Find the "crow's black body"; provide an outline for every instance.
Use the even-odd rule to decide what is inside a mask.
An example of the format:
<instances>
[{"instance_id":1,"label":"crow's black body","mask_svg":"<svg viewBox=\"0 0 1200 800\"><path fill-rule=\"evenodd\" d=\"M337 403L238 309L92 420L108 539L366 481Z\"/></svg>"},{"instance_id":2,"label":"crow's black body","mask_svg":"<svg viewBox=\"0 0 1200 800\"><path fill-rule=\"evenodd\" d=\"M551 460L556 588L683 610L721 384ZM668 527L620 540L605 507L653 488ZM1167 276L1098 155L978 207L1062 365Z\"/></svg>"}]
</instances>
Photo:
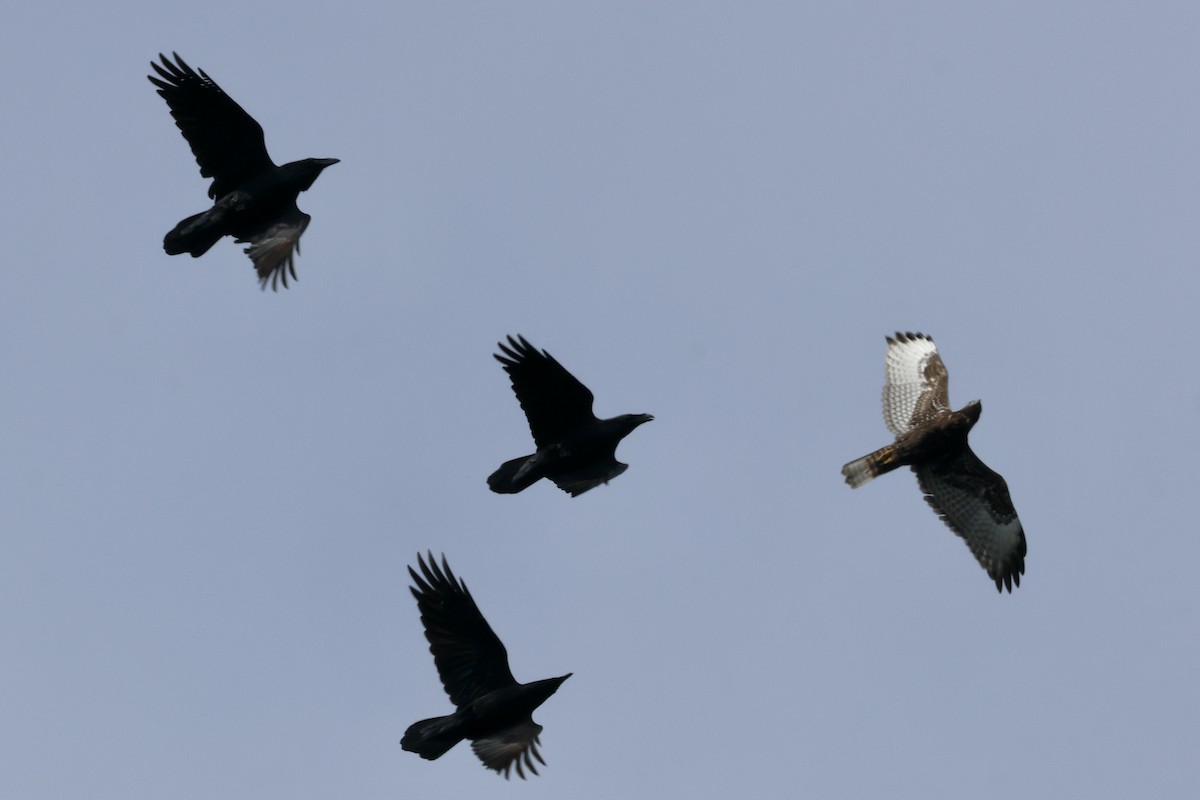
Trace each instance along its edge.
<instances>
[{"instance_id":1,"label":"crow's black body","mask_svg":"<svg viewBox=\"0 0 1200 800\"><path fill-rule=\"evenodd\" d=\"M422 720L408 727L401 741L402 748L434 761L465 738L485 766L509 777L512 767L522 779L526 768L538 775L533 759L545 764L537 749L542 727L533 721L532 712L549 698L570 675L523 684L517 682L510 671L506 650L481 613L463 582L455 577L443 555L440 568L430 552L428 564L418 555L420 574L408 567L416 586L410 589L417 601L434 661L445 689L457 709L453 714Z\"/></svg>"},{"instance_id":2,"label":"crow's black body","mask_svg":"<svg viewBox=\"0 0 1200 800\"><path fill-rule=\"evenodd\" d=\"M196 72L174 53L174 62L160 54L161 64L151 62L158 77L148 76L168 105L177 124L191 148L204 177L213 178L208 194L215 201L212 208L182 220L164 239L164 249L169 255L188 253L197 258L227 234L248 245L246 252L254 263L262 288L286 286L289 273L295 280L294 254L299 252L299 238L312 219L295 205L299 193L308 189L325 168L339 161L335 159L307 159L276 166L267 153L262 127L202 71Z\"/></svg>"},{"instance_id":3,"label":"crow's black body","mask_svg":"<svg viewBox=\"0 0 1200 800\"><path fill-rule=\"evenodd\" d=\"M612 479L624 472L629 466L616 460L615 451L619 442L641 424L654 419L649 414L627 414L608 419L598 419L592 411L593 397L591 392L544 350L539 352L522 337L508 337L508 346L500 342L501 353L494 356L509 374L513 390L525 412L538 452L504 462L488 479L488 486L497 493L518 493L542 478L548 478L562 490L576 496Z\"/></svg>"}]
</instances>

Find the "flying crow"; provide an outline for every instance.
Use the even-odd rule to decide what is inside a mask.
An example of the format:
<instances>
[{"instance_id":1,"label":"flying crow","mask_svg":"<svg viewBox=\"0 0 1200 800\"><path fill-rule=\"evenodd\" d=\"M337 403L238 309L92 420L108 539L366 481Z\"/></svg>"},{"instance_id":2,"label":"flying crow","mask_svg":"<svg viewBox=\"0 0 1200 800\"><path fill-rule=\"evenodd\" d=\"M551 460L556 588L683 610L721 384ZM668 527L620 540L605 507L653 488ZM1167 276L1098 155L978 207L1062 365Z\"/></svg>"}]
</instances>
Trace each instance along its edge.
<instances>
[{"instance_id":1,"label":"flying crow","mask_svg":"<svg viewBox=\"0 0 1200 800\"><path fill-rule=\"evenodd\" d=\"M280 281L286 289L288 274L295 280L294 254L299 252L299 239L312 218L295 205L299 193L310 188L321 172L339 159L306 159L278 166L268 157L262 127L203 71L194 70L176 53L174 62L160 54L162 64L150 63L159 77L148 76L166 103L194 154L202 176L213 180L207 194L215 201L212 208L182 220L164 239L164 250L169 254L189 253L198 258L225 235L233 236L237 242L250 244L245 250L254 264L264 291L269 281L275 291Z\"/></svg>"},{"instance_id":2,"label":"flying crow","mask_svg":"<svg viewBox=\"0 0 1200 800\"><path fill-rule=\"evenodd\" d=\"M537 449L536 453L507 461L488 478L488 486L496 493L518 493L545 476L574 497L622 474L629 466L616 460L615 450L619 442L641 424L655 419L650 414L626 414L601 421L592 412L593 394L546 351L538 351L523 338L508 336L508 345L498 343L503 355L494 355L510 376L513 389L526 415Z\"/></svg>"},{"instance_id":3,"label":"flying crow","mask_svg":"<svg viewBox=\"0 0 1200 800\"><path fill-rule=\"evenodd\" d=\"M440 568L430 552L428 564L417 554L421 575L408 567L416 587L409 587L417 601L425 631L443 686L457 710L453 714L419 721L408 727L401 741L402 748L429 760L437 759L464 738L472 741L472 748L486 767L509 777L514 764L519 777L525 780L524 767L538 775L533 759L545 764L538 751L541 726L533 721L532 712L547 700L571 674L521 685L510 672L506 649L480 612L464 582L454 576L443 554Z\"/></svg>"}]
</instances>

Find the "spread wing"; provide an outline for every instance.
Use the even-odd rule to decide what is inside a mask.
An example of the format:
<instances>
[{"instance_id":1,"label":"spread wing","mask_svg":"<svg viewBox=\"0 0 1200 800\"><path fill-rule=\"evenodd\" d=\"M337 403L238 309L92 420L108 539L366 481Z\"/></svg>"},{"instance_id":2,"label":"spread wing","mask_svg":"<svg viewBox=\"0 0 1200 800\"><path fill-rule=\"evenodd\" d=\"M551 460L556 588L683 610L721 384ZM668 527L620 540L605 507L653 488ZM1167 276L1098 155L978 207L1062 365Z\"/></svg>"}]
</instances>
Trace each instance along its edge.
<instances>
[{"instance_id":1,"label":"spread wing","mask_svg":"<svg viewBox=\"0 0 1200 800\"><path fill-rule=\"evenodd\" d=\"M944 522L965 541L978 562L995 582L998 590L1019 586L1020 577L1024 572L1024 558L1027 552L1026 539L1004 479L985 465L967 446L954 458L934 461L913 467L926 500Z\"/></svg>"},{"instance_id":2,"label":"spread wing","mask_svg":"<svg viewBox=\"0 0 1200 800\"><path fill-rule=\"evenodd\" d=\"M289 272L293 280L297 279L294 267L294 256L300 252L299 243L300 237L311 221L311 216L299 210L294 201L288 210L281 214L269 225L246 235L239 235L236 241L251 244L245 251L254 264L263 291L270 282L273 291L277 290L279 282L287 289Z\"/></svg>"},{"instance_id":3,"label":"spread wing","mask_svg":"<svg viewBox=\"0 0 1200 800\"><path fill-rule=\"evenodd\" d=\"M506 649L478 609L465 584L452 573L444 556L440 568L430 552L428 563L418 554L418 562L422 576L409 567L409 572L416 585L410 589L417 601L425 631L442 683L453 704L461 707L494 690L517 685L508 665Z\"/></svg>"},{"instance_id":4,"label":"spread wing","mask_svg":"<svg viewBox=\"0 0 1200 800\"><path fill-rule=\"evenodd\" d=\"M472 744L473 750L486 767L503 774L507 780L514 765L520 778L525 779L523 767L527 767L533 775L539 775L532 759L546 765L537 748L540 743L539 735L543 728L527 716L524 720L513 726L477 739Z\"/></svg>"},{"instance_id":5,"label":"spread wing","mask_svg":"<svg viewBox=\"0 0 1200 800\"><path fill-rule=\"evenodd\" d=\"M507 344L498 343L503 355L494 355L510 377L513 389L526 415L535 443L539 449L552 444L580 428L598 421L592 412L593 396L590 390L580 382L544 350L539 352L520 335L515 340L509 335Z\"/></svg>"},{"instance_id":6,"label":"spread wing","mask_svg":"<svg viewBox=\"0 0 1200 800\"><path fill-rule=\"evenodd\" d=\"M885 383L883 391L883 413L886 425L893 434L900 435L939 414L949 412L947 372L931 338L920 333L897 333L894 338L887 336L888 348L885 361Z\"/></svg>"},{"instance_id":7,"label":"spread wing","mask_svg":"<svg viewBox=\"0 0 1200 800\"><path fill-rule=\"evenodd\" d=\"M266 150L263 130L257 122L201 70L197 73L174 52L174 62L160 53L161 64L150 62L158 77L148 76L168 105L177 125L188 142L204 177L213 179L208 194L213 200L226 195L255 175L274 166Z\"/></svg>"},{"instance_id":8,"label":"spread wing","mask_svg":"<svg viewBox=\"0 0 1200 800\"><path fill-rule=\"evenodd\" d=\"M597 486L607 483L628 469L628 465L618 461L612 456L595 461L568 472L557 472L549 476L558 488L569 493L573 498Z\"/></svg>"}]
</instances>

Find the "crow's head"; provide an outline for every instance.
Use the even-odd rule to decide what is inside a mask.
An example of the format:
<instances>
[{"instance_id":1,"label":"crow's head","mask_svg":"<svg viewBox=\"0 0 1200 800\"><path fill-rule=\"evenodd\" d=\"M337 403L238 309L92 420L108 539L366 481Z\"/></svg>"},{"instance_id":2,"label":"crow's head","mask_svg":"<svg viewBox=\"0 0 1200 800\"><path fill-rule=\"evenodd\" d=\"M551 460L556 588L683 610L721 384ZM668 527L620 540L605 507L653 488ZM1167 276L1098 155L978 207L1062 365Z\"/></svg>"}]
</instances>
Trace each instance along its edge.
<instances>
[{"instance_id":1,"label":"crow's head","mask_svg":"<svg viewBox=\"0 0 1200 800\"><path fill-rule=\"evenodd\" d=\"M298 168L301 178L298 182L301 191L305 191L310 188L317 178L326 167L339 163L339 159L333 158L309 158L294 163Z\"/></svg>"}]
</instances>

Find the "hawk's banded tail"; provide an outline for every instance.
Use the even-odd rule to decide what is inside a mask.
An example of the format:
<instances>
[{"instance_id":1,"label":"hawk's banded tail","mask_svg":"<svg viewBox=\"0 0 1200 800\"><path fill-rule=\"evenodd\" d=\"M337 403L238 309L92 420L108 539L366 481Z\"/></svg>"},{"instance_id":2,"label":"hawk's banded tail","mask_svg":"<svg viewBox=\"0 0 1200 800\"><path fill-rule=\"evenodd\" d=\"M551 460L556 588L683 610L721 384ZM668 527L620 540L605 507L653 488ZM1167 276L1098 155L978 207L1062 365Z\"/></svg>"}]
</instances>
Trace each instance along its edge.
<instances>
[{"instance_id":1,"label":"hawk's banded tail","mask_svg":"<svg viewBox=\"0 0 1200 800\"><path fill-rule=\"evenodd\" d=\"M846 464L842 469L842 473L845 477L847 483L853 488L861 486L876 477L902 466L898 453L894 445L888 445L868 455Z\"/></svg>"}]
</instances>

